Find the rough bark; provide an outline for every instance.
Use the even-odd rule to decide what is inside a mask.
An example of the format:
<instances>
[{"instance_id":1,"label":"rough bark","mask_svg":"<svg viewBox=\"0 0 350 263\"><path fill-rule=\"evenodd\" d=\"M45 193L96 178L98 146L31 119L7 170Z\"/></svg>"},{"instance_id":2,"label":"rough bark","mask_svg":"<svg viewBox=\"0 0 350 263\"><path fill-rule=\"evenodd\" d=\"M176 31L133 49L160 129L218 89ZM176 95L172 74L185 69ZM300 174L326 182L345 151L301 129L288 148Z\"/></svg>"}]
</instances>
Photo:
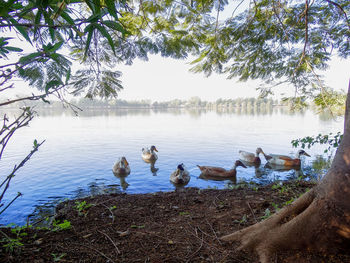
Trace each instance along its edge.
<instances>
[{"instance_id":1,"label":"rough bark","mask_svg":"<svg viewBox=\"0 0 350 263\"><path fill-rule=\"evenodd\" d=\"M292 203L292 204L284 208L266 220L244 229L220 238L225 241L236 241L241 243L238 249L253 250L258 254L261 262L266 263L271 262L271 258L275 253L287 250L296 249L300 250L335 251L342 248L348 248L350 244L350 82L347 96L345 117L344 122L344 135L341 143L337 150L331 167L328 172L318 185Z\"/></svg>"}]
</instances>

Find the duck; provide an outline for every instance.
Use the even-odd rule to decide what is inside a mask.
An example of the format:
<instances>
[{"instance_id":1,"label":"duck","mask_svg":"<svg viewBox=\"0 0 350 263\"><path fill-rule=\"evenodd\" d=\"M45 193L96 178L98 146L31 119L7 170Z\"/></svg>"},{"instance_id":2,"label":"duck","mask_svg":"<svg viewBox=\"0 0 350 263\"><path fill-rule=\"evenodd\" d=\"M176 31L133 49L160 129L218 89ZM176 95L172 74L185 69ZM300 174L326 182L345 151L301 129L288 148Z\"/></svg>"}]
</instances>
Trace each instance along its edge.
<instances>
[{"instance_id":1,"label":"duck","mask_svg":"<svg viewBox=\"0 0 350 263\"><path fill-rule=\"evenodd\" d=\"M130 174L130 169L129 164L124 156L123 156L116 162L112 169L114 174L121 176L126 176Z\"/></svg>"},{"instance_id":2,"label":"duck","mask_svg":"<svg viewBox=\"0 0 350 263\"><path fill-rule=\"evenodd\" d=\"M189 173L185 167L183 163L182 163L178 165L176 170L171 174L170 179L171 182L176 185L186 185L190 181L190 177Z\"/></svg>"},{"instance_id":3,"label":"duck","mask_svg":"<svg viewBox=\"0 0 350 263\"><path fill-rule=\"evenodd\" d=\"M154 152L158 152L158 151L154 145L153 145L149 148L142 148L142 158L145 162L149 162L156 161L158 158L157 154Z\"/></svg>"},{"instance_id":4,"label":"duck","mask_svg":"<svg viewBox=\"0 0 350 263\"><path fill-rule=\"evenodd\" d=\"M236 170L238 166L243 166L241 167L247 168L240 160L236 160L234 165L230 171L220 167L206 166L202 166L198 165L196 166L200 169L202 177L219 178L229 178L236 177L237 171L238 170Z\"/></svg>"},{"instance_id":5,"label":"duck","mask_svg":"<svg viewBox=\"0 0 350 263\"><path fill-rule=\"evenodd\" d=\"M267 161L267 159L268 157L260 147L259 146L256 150L255 155L254 153L240 150L239 153L239 157L241 161L246 162L249 164L259 165L261 164L261 160L259 156L259 155L261 152L264 156Z\"/></svg>"},{"instance_id":6,"label":"duck","mask_svg":"<svg viewBox=\"0 0 350 263\"><path fill-rule=\"evenodd\" d=\"M301 155L304 155L310 157L310 155L303 150L299 150L296 155L295 158L289 156L276 154L269 154L267 158L268 164L277 165L275 166L292 167L300 167L301 165L301 158L300 160Z\"/></svg>"}]
</instances>

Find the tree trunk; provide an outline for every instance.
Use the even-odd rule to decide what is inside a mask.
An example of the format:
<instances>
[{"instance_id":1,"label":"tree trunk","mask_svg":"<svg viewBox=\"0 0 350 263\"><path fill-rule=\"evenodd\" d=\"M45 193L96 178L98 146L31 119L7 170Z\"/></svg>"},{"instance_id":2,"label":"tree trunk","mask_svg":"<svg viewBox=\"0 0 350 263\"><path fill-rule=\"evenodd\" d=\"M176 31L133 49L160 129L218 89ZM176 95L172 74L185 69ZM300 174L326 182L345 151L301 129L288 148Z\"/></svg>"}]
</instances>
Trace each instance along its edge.
<instances>
[{"instance_id":1,"label":"tree trunk","mask_svg":"<svg viewBox=\"0 0 350 263\"><path fill-rule=\"evenodd\" d=\"M237 249L247 249L256 251L262 263L272 262L271 257L277 252L285 250L297 249L302 250L333 251L333 252L341 248L349 248L350 242L350 79L347 96L344 125L344 133L343 138L337 150L333 161L331 167L328 172L318 185L292 203L281 210L266 220L231 234L222 237L221 239L225 241L238 241L242 245Z\"/></svg>"}]
</instances>

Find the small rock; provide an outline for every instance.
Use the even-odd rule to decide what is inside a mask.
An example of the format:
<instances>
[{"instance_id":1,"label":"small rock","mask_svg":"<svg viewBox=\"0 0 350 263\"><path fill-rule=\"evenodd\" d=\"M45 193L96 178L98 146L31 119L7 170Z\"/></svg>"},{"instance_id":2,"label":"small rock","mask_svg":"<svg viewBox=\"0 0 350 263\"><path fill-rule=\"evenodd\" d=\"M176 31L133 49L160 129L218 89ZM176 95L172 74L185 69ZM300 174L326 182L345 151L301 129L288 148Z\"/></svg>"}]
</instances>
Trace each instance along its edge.
<instances>
[{"instance_id":1,"label":"small rock","mask_svg":"<svg viewBox=\"0 0 350 263\"><path fill-rule=\"evenodd\" d=\"M122 237L126 236L130 234L130 231L128 230L126 231L122 232L124 231L117 231L117 233L118 233L120 237Z\"/></svg>"},{"instance_id":2,"label":"small rock","mask_svg":"<svg viewBox=\"0 0 350 263\"><path fill-rule=\"evenodd\" d=\"M41 238L35 241L34 242L35 245L39 245L42 244L43 240L43 238Z\"/></svg>"}]
</instances>

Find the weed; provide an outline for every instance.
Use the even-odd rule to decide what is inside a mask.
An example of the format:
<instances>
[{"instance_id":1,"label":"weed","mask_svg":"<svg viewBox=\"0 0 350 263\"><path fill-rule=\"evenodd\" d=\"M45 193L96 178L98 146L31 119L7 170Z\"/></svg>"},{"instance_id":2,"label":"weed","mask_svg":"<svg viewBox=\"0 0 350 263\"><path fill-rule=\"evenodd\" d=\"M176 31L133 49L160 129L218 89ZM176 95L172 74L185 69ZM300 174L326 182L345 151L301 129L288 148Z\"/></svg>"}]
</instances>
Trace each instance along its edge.
<instances>
[{"instance_id":1,"label":"weed","mask_svg":"<svg viewBox=\"0 0 350 263\"><path fill-rule=\"evenodd\" d=\"M87 213L87 209L91 207L92 206L94 205L92 204L87 204L86 201L81 201L83 202L76 201L75 204L76 204L75 207L78 211L79 216L83 215L86 216L88 212Z\"/></svg>"},{"instance_id":2,"label":"weed","mask_svg":"<svg viewBox=\"0 0 350 263\"><path fill-rule=\"evenodd\" d=\"M267 208L265 211L264 215L261 217L262 220L266 219L271 216L271 212L270 209Z\"/></svg>"},{"instance_id":3,"label":"weed","mask_svg":"<svg viewBox=\"0 0 350 263\"><path fill-rule=\"evenodd\" d=\"M53 256L53 260L54 262L58 262L61 261L61 260L65 255L66 257L66 253L62 253L58 255L59 254L52 253L51 255Z\"/></svg>"},{"instance_id":4,"label":"weed","mask_svg":"<svg viewBox=\"0 0 350 263\"><path fill-rule=\"evenodd\" d=\"M61 224L59 220L54 220L52 224L53 226L52 231L57 231L66 230L71 228L71 222L66 220L62 221L64 222L62 223Z\"/></svg>"},{"instance_id":5,"label":"weed","mask_svg":"<svg viewBox=\"0 0 350 263\"><path fill-rule=\"evenodd\" d=\"M4 247L6 251L11 253L15 252L19 252L21 248L23 245L24 244L20 242L21 240L21 238L16 238L4 237L0 242L5 244L1 245Z\"/></svg>"},{"instance_id":6,"label":"weed","mask_svg":"<svg viewBox=\"0 0 350 263\"><path fill-rule=\"evenodd\" d=\"M280 209L277 204L273 203L272 204L273 208L274 206L275 212L276 212L280 210Z\"/></svg>"},{"instance_id":7,"label":"weed","mask_svg":"<svg viewBox=\"0 0 350 263\"><path fill-rule=\"evenodd\" d=\"M241 220L234 220L235 223L243 224L247 223L247 216L248 215L244 214Z\"/></svg>"},{"instance_id":8,"label":"weed","mask_svg":"<svg viewBox=\"0 0 350 263\"><path fill-rule=\"evenodd\" d=\"M294 203L295 198L291 198L291 199L283 203L284 206L291 204L293 201Z\"/></svg>"},{"instance_id":9,"label":"weed","mask_svg":"<svg viewBox=\"0 0 350 263\"><path fill-rule=\"evenodd\" d=\"M140 229L145 228L145 225L133 225L129 226L132 228L136 228Z\"/></svg>"},{"instance_id":10,"label":"weed","mask_svg":"<svg viewBox=\"0 0 350 263\"><path fill-rule=\"evenodd\" d=\"M190 213L188 212L180 212L179 215L183 216L190 215Z\"/></svg>"},{"instance_id":11,"label":"weed","mask_svg":"<svg viewBox=\"0 0 350 263\"><path fill-rule=\"evenodd\" d=\"M21 243L22 237L29 235L27 233L22 230L29 228L26 226L21 226L23 227L17 226L12 228L11 229L11 233L15 235L15 237L10 237L1 231L4 237L0 240L0 243L3 243L2 247L4 247L6 251L12 253L16 252L20 252L20 250L23 245L22 241ZM14 225L9 225L9 227L13 226Z\"/></svg>"}]
</instances>

